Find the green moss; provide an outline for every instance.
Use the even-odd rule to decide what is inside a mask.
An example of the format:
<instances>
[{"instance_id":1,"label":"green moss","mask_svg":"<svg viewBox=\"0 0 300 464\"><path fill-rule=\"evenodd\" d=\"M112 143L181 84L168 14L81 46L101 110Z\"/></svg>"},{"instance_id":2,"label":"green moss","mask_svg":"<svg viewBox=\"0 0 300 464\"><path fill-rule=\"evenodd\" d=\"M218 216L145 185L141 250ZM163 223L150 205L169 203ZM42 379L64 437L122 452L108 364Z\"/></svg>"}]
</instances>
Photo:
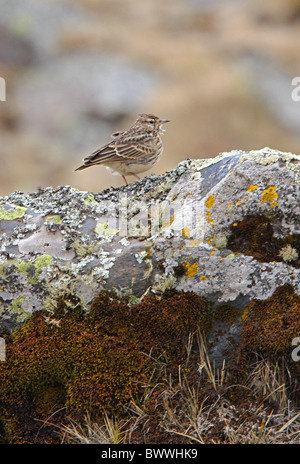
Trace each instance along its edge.
<instances>
[{"instance_id":1,"label":"green moss","mask_svg":"<svg viewBox=\"0 0 300 464\"><path fill-rule=\"evenodd\" d=\"M56 308L50 312L45 310L33 313L29 319L10 336L6 336L6 363L0 363L0 432L2 429L2 440L11 443L50 443L59 440L54 428L41 427L41 421L47 420L52 413L51 424L63 423L66 416L80 420L89 410L95 418L102 416L104 412L121 417L126 415L126 408L131 400L141 396L153 375L154 369L153 359L160 359L162 365L167 359L176 373L187 357L186 346L190 333L194 333L199 326L205 334L210 328L210 304L203 298L194 294L168 290L162 297L148 296L139 304L128 306L125 300L117 299L115 295L103 291L93 302L89 314L76 304L75 308L70 309L70 299L66 304L61 300ZM159 382L159 373L153 380L153 386Z\"/></svg>"}]
</instances>

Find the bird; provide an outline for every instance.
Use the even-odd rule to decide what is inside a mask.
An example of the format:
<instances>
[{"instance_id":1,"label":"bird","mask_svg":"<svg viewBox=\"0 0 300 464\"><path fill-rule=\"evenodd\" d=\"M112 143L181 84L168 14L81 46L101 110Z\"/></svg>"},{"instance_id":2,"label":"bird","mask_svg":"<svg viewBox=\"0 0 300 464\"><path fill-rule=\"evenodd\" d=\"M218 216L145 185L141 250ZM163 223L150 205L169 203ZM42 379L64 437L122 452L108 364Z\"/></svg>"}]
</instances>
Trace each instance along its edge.
<instances>
[{"instance_id":1,"label":"bird","mask_svg":"<svg viewBox=\"0 0 300 464\"><path fill-rule=\"evenodd\" d=\"M128 130L116 132L111 135L112 141L94 152L83 159L84 163L74 171L80 171L92 166L98 165L102 165L109 169L113 175L121 175L127 186L128 184L125 176L131 175L139 179L138 174L147 171L158 162L161 157L163 150L163 146L161 136L165 131L162 127L162 125L171 121L167 119L161 119L153 114L141 113L138 117L134 124Z\"/></svg>"}]
</instances>

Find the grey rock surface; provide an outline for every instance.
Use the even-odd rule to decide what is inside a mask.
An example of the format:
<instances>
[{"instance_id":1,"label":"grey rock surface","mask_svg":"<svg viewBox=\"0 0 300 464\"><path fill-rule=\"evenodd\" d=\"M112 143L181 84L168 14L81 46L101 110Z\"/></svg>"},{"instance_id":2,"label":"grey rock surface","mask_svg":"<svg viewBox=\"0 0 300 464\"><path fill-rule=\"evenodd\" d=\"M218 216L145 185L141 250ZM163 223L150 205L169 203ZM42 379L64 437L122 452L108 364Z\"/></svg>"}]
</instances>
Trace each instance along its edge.
<instances>
[{"instance_id":1,"label":"grey rock surface","mask_svg":"<svg viewBox=\"0 0 300 464\"><path fill-rule=\"evenodd\" d=\"M186 160L164 175L147 177L130 185L97 193L81 192L69 186L42 189L30 194L16 192L0 199L0 318L2 327L12 329L23 321L29 314L55 302L58 297L69 292L76 294L87 309L101 289L111 289L136 301L147 292L161 293L167 288L194 292L205 297L214 305L229 303L241 311L250 300L269 298L278 286L290 283L300 295L300 269L288 263L274 261L266 263L240 253L235 253L227 247L230 225L248 216L260 214L269 217L277 238L300 233L300 209L299 200L300 178L300 156L266 148L250 152L234 151L222 154L212 159ZM239 333L239 322L230 326L223 324L223 334L218 325L211 335L216 359L227 341Z\"/></svg>"}]
</instances>

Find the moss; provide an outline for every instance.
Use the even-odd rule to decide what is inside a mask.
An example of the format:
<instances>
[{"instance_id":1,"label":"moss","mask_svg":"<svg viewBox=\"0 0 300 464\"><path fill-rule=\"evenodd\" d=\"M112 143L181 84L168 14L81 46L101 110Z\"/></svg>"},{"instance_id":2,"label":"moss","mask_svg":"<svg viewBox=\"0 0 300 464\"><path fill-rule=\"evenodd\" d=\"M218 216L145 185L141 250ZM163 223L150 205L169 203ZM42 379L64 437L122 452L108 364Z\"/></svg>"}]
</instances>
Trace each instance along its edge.
<instances>
[{"instance_id":1,"label":"moss","mask_svg":"<svg viewBox=\"0 0 300 464\"><path fill-rule=\"evenodd\" d=\"M271 224L270 219L264 216L257 215L255 216L249 216L238 222L233 223L230 228L231 233L228 239L228 243L227 247L234 251L249 255L263 262L268 262L277 261L282 262L284 260L280 252L285 246L289 245L293 247L298 255L298 258L288 263L294 267L300 267L300 235L295 234L282 238L274 237L273 228Z\"/></svg>"},{"instance_id":2,"label":"moss","mask_svg":"<svg viewBox=\"0 0 300 464\"><path fill-rule=\"evenodd\" d=\"M265 300L253 300L246 308L242 316L244 345L247 350L255 351L259 351L265 356L271 355L272 356L280 354L289 355L291 351L292 343L293 338L300 336L300 296L295 293L294 288L290 285L286 285L276 289L273 295L269 298Z\"/></svg>"},{"instance_id":3,"label":"moss","mask_svg":"<svg viewBox=\"0 0 300 464\"><path fill-rule=\"evenodd\" d=\"M173 268L174 273L175 277L179 277L177 278L184 276L186 272L185 266L181 263L182 264L179 264Z\"/></svg>"},{"instance_id":4,"label":"moss","mask_svg":"<svg viewBox=\"0 0 300 464\"><path fill-rule=\"evenodd\" d=\"M292 358L293 345L292 340L300 336L300 296L296 294L294 288L290 285L286 285L277 288L271 297L265 300L253 300L245 309L242 316L242 336L241 355L239 359L239 373L247 376L251 365L259 359L263 360L271 365L278 365L281 377L287 379L285 387L288 398L297 407L299 407L300 401L299 385L300 371L300 367L299 362L294 362Z\"/></svg>"},{"instance_id":5,"label":"moss","mask_svg":"<svg viewBox=\"0 0 300 464\"><path fill-rule=\"evenodd\" d=\"M62 424L66 416L81 420L89 410L95 418L102 416L104 412L121 417L126 416L126 408L131 400L141 396L153 373L154 366L153 359L159 359L162 364L168 359L174 372L178 372L178 366L183 363L187 355L186 346L190 334L199 328L205 333L210 329L210 304L203 298L194 294L169 290L162 296L146 296L140 304L128 306L125 301L107 292L103 292L93 301L89 314L83 311L79 304L70 310L70 300L67 305L61 300L56 309L51 311L51 319L59 322L54 324L49 323L49 311L44 310L33 313L29 319L10 336L6 336L6 362L0 364L0 419L0 430L2 434L2 440L11 443L50 443L59 440L54 428L41 427L41 421L46 421L51 414L51 424ZM154 386L159 380L159 373L153 378Z\"/></svg>"},{"instance_id":6,"label":"moss","mask_svg":"<svg viewBox=\"0 0 300 464\"><path fill-rule=\"evenodd\" d=\"M213 309L212 314L212 319L216 321L226 322L233 323L240 317L240 311L236 310L234 307L229 304L221 304L223 305L218 305Z\"/></svg>"}]
</instances>

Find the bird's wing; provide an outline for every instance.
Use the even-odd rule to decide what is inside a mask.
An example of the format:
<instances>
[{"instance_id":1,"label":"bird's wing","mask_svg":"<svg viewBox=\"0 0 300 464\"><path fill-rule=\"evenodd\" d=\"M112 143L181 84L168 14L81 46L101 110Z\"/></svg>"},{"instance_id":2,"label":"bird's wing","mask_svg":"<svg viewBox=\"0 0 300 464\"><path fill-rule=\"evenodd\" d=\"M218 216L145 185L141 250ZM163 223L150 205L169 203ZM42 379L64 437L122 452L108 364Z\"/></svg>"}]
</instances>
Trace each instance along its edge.
<instances>
[{"instance_id":1,"label":"bird's wing","mask_svg":"<svg viewBox=\"0 0 300 464\"><path fill-rule=\"evenodd\" d=\"M123 159L124 161L130 159L139 160L152 153L153 153L154 149L147 144L148 138L145 138L141 140L136 140L129 137L126 141L114 140L112 142L97 150L90 155L83 159L84 164L75 170L81 170L93 165L102 164L108 162L117 162Z\"/></svg>"}]
</instances>

